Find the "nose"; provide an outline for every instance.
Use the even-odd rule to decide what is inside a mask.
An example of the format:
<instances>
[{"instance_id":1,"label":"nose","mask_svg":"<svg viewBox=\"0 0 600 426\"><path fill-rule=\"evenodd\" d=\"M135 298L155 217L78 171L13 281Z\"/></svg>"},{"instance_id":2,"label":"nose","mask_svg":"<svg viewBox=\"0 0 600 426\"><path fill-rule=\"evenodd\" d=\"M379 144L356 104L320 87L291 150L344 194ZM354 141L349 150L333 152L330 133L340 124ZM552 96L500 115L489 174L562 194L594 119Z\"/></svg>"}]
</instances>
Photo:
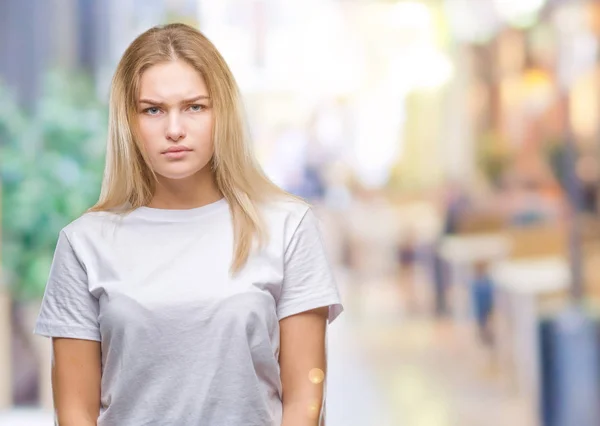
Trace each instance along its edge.
<instances>
[{"instance_id":1,"label":"nose","mask_svg":"<svg viewBox=\"0 0 600 426\"><path fill-rule=\"evenodd\" d=\"M177 112L169 114L168 123L166 131L166 138L175 142L185 137L185 129L183 124L181 118Z\"/></svg>"}]
</instances>

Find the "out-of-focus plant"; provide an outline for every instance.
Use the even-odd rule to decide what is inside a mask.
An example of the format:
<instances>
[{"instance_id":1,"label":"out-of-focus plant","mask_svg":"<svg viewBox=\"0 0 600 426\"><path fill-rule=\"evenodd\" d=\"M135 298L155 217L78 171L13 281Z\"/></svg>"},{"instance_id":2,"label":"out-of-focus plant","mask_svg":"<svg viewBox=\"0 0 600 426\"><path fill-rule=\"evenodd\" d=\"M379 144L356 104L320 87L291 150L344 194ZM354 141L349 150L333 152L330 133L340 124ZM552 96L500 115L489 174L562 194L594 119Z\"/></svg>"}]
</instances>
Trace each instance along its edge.
<instances>
[{"instance_id":1,"label":"out-of-focus plant","mask_svg":"<svg viewBox=\"0 0 600 426\"><path fill-rule=\"evenodd\" d=\"M548 161L549 165L554 177L565 191L567 190L566 186L567 184L567 163L566 165L567 157L566 144L562 138L558 137L550 138L543 143L543 152Z\"/></svg>"},{"instance_id":2,"label":"out-of-focus plant","mask_svg":"<svg viewBox=\"0 0 600 426\"><path fill-rule=\"evenodd\" d=\"M503 174L511 162L511 155L505 144L495 131L490 130L483 134L478 141L476 151L477 165L489 181L494 184L498 184Z\"/></svg>"},{"instance_id":3,"label":"out-of-focus plant","mask_svg":"<svg viewBox=\"0 0 600 426\"><path fill-rule=\"evenodd\" d=\"M2 260L5 279L17 299L33 299L42 297L59 230L80 215L98 199L104 158L107 112L105 105L98 100L91 80L85 75L76 75L54 72L48 76L43 93L33 111L29 113L20 110L5 88L0 88L0 174L2 189Z\"/></svg>"}]
</instances>

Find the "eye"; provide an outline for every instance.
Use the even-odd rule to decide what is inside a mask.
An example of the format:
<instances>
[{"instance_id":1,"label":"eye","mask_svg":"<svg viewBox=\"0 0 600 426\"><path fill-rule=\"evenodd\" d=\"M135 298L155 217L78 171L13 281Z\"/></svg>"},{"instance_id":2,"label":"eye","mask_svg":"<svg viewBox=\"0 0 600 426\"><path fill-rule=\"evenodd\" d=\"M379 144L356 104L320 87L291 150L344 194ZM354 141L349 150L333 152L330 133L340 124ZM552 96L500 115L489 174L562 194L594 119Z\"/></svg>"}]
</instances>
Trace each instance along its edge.
<instances>
[{"instance_id":1,"label":"eye","mask_svg":"<svg viewBox=\"0 0 600 426\"><path fill-rule=\"evenodd\" d=\"M160 111L160 109L156 107L152 107L145 109L143 112L149 115L157 115Z\"/></svg>"},{"instance_id":2,"label":"eye","mask_svg":"<svg viewBox=\"0 0 600 426\"><path fill-rule=\"evenodd\" d=\"M199 112L205 109L205 106L200 104L195 104L193 105L192 105L188 108L193 112Z\"/></svg>"}]
</instances>

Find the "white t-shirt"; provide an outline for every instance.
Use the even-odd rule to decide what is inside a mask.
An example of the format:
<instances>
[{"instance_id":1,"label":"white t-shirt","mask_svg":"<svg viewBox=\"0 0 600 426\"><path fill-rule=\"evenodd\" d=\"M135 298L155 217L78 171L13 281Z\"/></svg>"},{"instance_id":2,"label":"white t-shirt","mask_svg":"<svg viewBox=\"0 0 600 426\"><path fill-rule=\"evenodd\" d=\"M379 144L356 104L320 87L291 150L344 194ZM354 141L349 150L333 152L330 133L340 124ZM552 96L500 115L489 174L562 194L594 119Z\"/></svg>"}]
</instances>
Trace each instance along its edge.
<instances>
[{"instance_id":1,"label":"white t-shirt","mask_svg":"<svg viewBox=\"0 0 600 426\"><path fill-rule=\"evenodd\" d=\"M64 228L60 234L41 309L34 332L43 336L65 337L100 341L102 350L101 408L98 426L188 425L201 426L280 426L282 414L280 370L278 360L280 340L279 319L319 307L329 306L329 323L344 310L326 256L316 218L310 207L294 201L278 201L262 208L271 239L263 249L252 254L243 270L232 278L229 274L233 248L233 230L228 203L223 199L203 207L185 210L170 210L142 207L123 217L107 212L87 213Z\"/></svg>"}]
</instances>

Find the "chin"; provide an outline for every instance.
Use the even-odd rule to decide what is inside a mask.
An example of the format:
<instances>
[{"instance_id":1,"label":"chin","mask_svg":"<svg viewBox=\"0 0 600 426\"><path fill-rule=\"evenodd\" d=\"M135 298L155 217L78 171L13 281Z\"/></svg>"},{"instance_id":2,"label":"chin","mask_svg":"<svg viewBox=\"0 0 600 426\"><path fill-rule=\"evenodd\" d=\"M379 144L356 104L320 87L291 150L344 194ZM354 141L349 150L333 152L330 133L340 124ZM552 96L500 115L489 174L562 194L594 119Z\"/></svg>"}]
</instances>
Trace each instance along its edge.
<instances>
[{"instance_id":1,"label":"chin","mask_svg":"<svg viewBox=\"0 0 600 426\"><path fill-rule=\"evenodd\" d=\"M166 167L160 170L156 170L157 174L167 179L172 180L180 180L189 178L194 176L201 172L205 167L189 167L182 164L177 167Z\"/></svg>"},{"instance_id":2,"label":"chin","mask_svg":"<svg viewBox=\"0 0 600 426\"><path fill-rule=\"evenodd\" d=\"M186 179L192 177L197 173L193 171L191 172L176 172L170 171L168 172L157 172L158 174L164 178L171 180L181 180Z\"/></svg>"}]
</instances>

